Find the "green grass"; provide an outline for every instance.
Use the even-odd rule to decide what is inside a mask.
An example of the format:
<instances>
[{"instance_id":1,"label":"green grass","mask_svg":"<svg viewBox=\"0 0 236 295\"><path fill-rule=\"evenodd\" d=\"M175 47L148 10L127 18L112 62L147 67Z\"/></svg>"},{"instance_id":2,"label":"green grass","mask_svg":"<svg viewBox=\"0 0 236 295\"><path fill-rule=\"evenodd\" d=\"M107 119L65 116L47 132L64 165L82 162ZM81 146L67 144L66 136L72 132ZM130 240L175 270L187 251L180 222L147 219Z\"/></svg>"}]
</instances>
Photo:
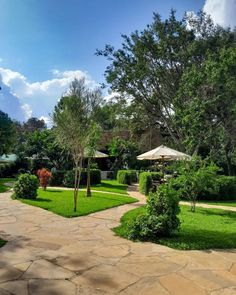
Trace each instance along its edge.
<instances>
[{"instance_id":1,"label":"green grass","mask_svg":"<svg viewBox=\"0 0 236 295\"><path fill-rule=\"evenodd\" d=\"M180 231L171 237L169 238L163 238L157 239L152 242L164 245L173 248L187 250L194 249L198 250L203 249L219 249L236 248L236 212L214 209L209 209L197 208L195 213L191 213L188 206L181 206L181 212L179 216L181 223ZM128 234L128 229L127 224L139 214L145 213L145 207L141 207L127 212L121 219L121 225L118 227L113 229L117 235L127 238Z\"/></svg>"},{"instance_id":2,"label":"green grass","mask_svg":"<svg viewBox=\"0 0 236 295\"><path fill-rule=\"evenodd\" d=\"M117 180L103 180L102 179L101 184L93 185L91 185L91 189L93 190L109 192L122 194L126 195L128 194L127 191L128 186L123 184L118 183ZM80 188L84 189L87 187L84 185Z\"/></svg>"},{"instance_id":3,"label":"green grass","mask_svg":"<svg viewBox=\"0 0 236 295\"><path fill-rule=\"evenodd\" d=\"M1 239L0 237L0 248L6 244L6 241Z\"/></svg>"},{"instance_id":4,"label":"green grass","mask_svg":"<svg viewBox=\"0 0 236 295\"><path fill-rule=\"evenodd\" d=\"M14 179L12 178L0 178L0 193L8 191L10 188L9 186L4 185L4 183L10 182L14 182Z\"/></svg>"},{"instance_id":5,"label":"green grass","mask_svg":"<svg viewBox=\"0 0 236 295\"><path fill-rule=\"evenodd\" d=\"M236 207L236 200L232 201L199 201L199 203L209 204L210 205L218 205L227 206Z\"/></svg>"},{"instance_id":6,"label":"green grass","mask_svg":"<svg viewBox=\"0 0 236 295\"><path fill-rule=\"evenodd\" d=\"M125 195L124 196L111 194L107 194L95 192L92 193L92 197L86 197L86 192L79 191L79 194L77 212L73 212L73 191L55 190L49 189L46 191L39 189L38 192L38 196L36 200L22 199L18 199L24 203L42 208L53 212L59 215L66 217L73 217L85 215L95 212L114 207L128 203L132 203L138 200Z\"/></svg>"}]
</instances>

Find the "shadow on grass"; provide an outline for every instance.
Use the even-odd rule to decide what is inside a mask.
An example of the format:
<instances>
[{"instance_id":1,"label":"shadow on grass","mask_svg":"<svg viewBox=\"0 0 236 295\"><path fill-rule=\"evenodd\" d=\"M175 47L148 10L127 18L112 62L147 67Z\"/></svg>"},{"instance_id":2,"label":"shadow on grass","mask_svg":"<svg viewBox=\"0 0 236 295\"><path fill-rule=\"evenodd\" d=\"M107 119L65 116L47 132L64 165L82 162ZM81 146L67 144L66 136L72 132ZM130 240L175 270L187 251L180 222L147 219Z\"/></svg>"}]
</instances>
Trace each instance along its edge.
<instances>
[{"instance_id":1,"label":"shadow on grass","mask_svg":"<svg viewBox=\"0 0 236 295\"><path fill-rule=\"evenodd\" d=\"M208 215L222 217L226 217L231 218L236 220L236 212L227 210L217 209L209 209L197 207L196 209L196 213L200 213L204 215ZM193 214L195 214L195 212L192 212L189 209L188 212L191 212Z\"/></svg>"},{"instance_id":2,"label":"shadow on grass","mask_svg":"<svg viewBox=\"0 0 236 295\"><path fill-rule=\"evenodd\" d=\"M44 198L37 197L36 199L31 199L23 198L18 200L21 200L25 201L40 202L52 202L52 200Z\"/></svg>"},{"instance_id":3,"label":"shadow on grass","mask_svg":"<svg viewBox=\"0 0 236 295\"><path fill-rule=\"evenodd\" d=\"M102 182L101 185L93 186L96 187L103 187L109 189L113 189L124 190L124 192L126 192L127 186L125 185L117 185L104 182Z\"/></svg>"}]
</instances>

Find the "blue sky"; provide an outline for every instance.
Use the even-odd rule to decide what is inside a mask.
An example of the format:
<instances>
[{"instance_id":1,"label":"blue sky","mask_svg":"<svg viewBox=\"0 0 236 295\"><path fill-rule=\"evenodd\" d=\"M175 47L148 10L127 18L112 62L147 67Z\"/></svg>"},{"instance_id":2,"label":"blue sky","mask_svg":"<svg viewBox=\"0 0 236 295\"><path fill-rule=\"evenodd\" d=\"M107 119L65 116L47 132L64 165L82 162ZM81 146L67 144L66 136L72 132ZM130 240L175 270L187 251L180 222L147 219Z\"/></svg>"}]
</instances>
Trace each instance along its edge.
<instances>
[{"instance_id":1,"label":"blue sky","mask_svg":"<svg viewBox=\"0 0 236 295\"><path fill-rule=\"evenodd\" d=\"M171 0L162 1L158 0L66 0L0 0L0 34L1 38L0 57L0 74L2 78L1 84L4 90L0 95L0 109L9 112L14 119L24 120L31 116L48 117L58 99L68 86L74 76L79 77L84 75L91 86L105 81L103 76L107 63L105 59L94 55L97 48L102 49L106 43L111 44L118 48L122 41L121 34L128 34L137 29L142 29L152 21L152 12L159 12L163 18L167 17L171 8L176 9L178 18L182 16L185 11L197 11L208 5L208 13L219 11L218 21L229 16L223 14L222 4L226 1L235 5L235 0L181 0L177 1ZM22 116L18 115L21 110Z\"/></svg>"}]
</instances>

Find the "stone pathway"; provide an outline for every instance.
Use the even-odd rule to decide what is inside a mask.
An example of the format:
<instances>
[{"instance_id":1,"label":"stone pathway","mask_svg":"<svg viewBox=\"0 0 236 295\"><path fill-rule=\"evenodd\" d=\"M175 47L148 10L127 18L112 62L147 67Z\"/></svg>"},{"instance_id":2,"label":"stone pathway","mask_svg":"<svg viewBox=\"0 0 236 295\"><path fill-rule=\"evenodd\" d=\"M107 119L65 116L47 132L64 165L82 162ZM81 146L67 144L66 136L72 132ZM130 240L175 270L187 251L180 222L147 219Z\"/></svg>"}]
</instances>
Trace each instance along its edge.
<instances>
[{"instance_id":1,"label":"stone pathway","mask_svg":"<svg viewBox=\"0 0 236 295\"><path fill-rule=\"evenodd\" d=\"M0 295L100 295L104 294L139 295L236 295L236 250L186 251L178 251L163 246L150 243L134 243L114 235L110 228L118 225L120 217L126 212L145 203L145 197L138 193L135 187L131 187L129 193L140 200L140 203L129 204L99 212L83 217L67 219L42 209L24 204L10 198L11 192L0 194L0 236L9 241L4 247L0 248Z\"/></svg>"},{"instance_id":2,"label":"stone pathway","mask_svg":"<svg viewBox=\"0 0 236 295\"><path fill-rule=\"evenodd\" d=\"M197 207L199 207L211 209L219 209L231 211L235 211L236 213L236 207L231 206L215 205L211 204L199 203L197 201L196 206ZM185 205L190 205L190 202L181 201L180 204Z\"/></svg>"}]
</instances>

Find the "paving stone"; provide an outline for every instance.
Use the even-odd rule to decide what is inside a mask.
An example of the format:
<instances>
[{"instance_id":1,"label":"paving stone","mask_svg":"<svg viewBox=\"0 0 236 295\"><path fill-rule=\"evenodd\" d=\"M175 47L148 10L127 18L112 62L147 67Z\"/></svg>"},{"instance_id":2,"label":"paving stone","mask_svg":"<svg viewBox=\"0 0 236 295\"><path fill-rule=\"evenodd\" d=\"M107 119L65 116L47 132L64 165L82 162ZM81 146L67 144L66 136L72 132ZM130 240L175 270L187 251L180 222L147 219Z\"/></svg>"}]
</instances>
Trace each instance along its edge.
<instances>
[{"instance_id":1,"label":"paving stone","mask_svg":"<svg viewBox=\"0 0 236 295\"><path fill-rule=\"evenodd\" d=\"M29 290L30 294L37 295L64 295L76 295L76 286L72 283L70 281L64 280L46 280L40 279L38 280L30 280L29 283Z\"/></svg>"},{"instance_id":2,"label":"paving stone","mask_svg":"<svg viewBox=\"0 0 236 295\"><path fill-rule=\"evenodd\" d=\"M230 271L230 273L236 276L236 263L234 263L231 268Z\"/></svg>"},{"instance_id":3,"label":"paving stone","mask_svg":"<svg viewBox=\"0 0 236 295\"><path fill-rule=\"evenodd\" d=\"M158 278L162 286L172 295L181 295L185 294L194 295L207 295L207 293L193 282L177 274L172 274Z\"/></svg>"},{"instance_id":4,"label":"paving stone","mask_svg":"<svg viewBox=\"0 0 236 295\"><path fill-rule=\"evenodd\" d=\"M75 277L71 280L80 287L81 286L85 287L86 286L92 289L96 290L100 290L108 292L117 292L125 288L129 285L135 283L139 278L132 274L123 271L119 272L115 266L101 265L88 270L81 275Z\"/></svg>"},{"instance_id":5,"label":"paving stone","mask_svg":"<svg viewBox=\"0 0 236 295\"><path fill-rule=\"evenodd\" d=\"M233 287L217 290L210 293L212 295L235 295L236 293L236 286L234 287Z\"/></svg>"},{"instance_id":6,"label":"paving stone","mask_svg":"<svg viewBox=\"0 0 236 295\"><path fill-rule=\"evenodd\" d=\"M129 246L125 244L121 244L123 245L118 245L107 247L107 246L96 248L97 249L93 250L93 254L94 254L100 257L122 257L126 256L129 252Z\"/></svg>"},{"instance_id":7,"label":"paving stone","mask_svg":"<svg viewBox=\"0 0 236 295\"><path fill-rule=\"evenodd\" d=\"M26 272L24 274L22 278L27 279L31 278L35 278L54 279L67 279L73 276L73 273L68 270L65 269L52 263L42 259L43 260L38 260L33 262Z\"/></svg>"},{"instance_id":8,"label":"paving stone","mask_svg":"<svg viewBox=\"0 0 236 295\"><path fill-rule=\"evenodd\" d=\"M0 288L2 288L7 291L11 293L13 295L28 295L28 282L24 280L18 280L16 281L12 281L0 284ZM0 293L1 295L1 291Z\"/></svg>"},{"instance_id":9,"label":"paving stone","mask_svg":"<svg viewBox=\"0 0 236 295\"><path fill-rule=\"evenodd\" d=\"M7 266L3 268L0 268L0 282L3 282L17 279L18 278L22 275L22 272L15 268L11 266Z\"/></svg>"},{"instance_id":10,"label":"paving stone","mask_svg":"<svg viewBox=\"0 0 236 295\"><path fill-rule=\"evenodd\" d=\"M157 277L146 277L148 278L143 278L138 281L125 289L118 294L123 295L156 295L154 294L161 295L168 295L170 294L165 288L161 286Z\"/></svg>"}]
</instances>

